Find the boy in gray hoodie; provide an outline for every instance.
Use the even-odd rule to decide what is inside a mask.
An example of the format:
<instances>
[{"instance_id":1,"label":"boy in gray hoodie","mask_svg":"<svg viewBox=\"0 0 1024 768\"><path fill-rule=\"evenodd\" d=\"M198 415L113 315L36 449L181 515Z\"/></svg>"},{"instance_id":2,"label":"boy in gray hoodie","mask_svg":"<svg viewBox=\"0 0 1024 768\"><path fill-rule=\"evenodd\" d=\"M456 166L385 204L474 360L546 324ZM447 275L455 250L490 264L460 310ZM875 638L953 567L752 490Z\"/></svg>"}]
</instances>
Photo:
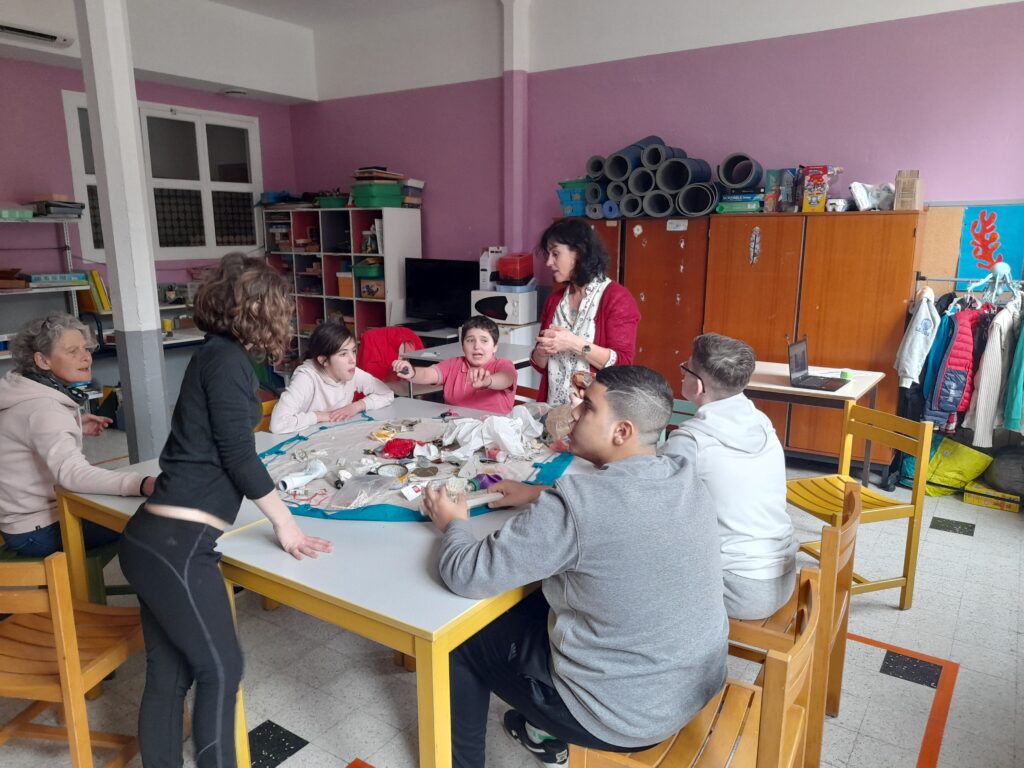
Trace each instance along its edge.
<instances>
[{"instance_id":1,"label":"boy in gray hoodie","mask_svg":"<svg viewBox=\"0 0 1024 768\"><path fill-rule=\"evenodd\" d=\"M597 472L563 476L551 489L504 481L494 487L507 495L500 505L524 507L499 530L478 542L469 524L464 498L454 502L443 492L427 491L424 510L443 532L439 571L448 588L463 596L481 598L540 580L542 593L495 621L451 653L453 766L463 768L483 766L488 705L491 690L515 708L506 714L506 730L548 764L564 763L567 742L605 750L631 751L661 742L686 724L725 683L728 626L723 604L717 534L710 500L689 459L656 455L655 445L671 414L672 393L662 376L641 366L617 366L600 370L577 409L571 439L573 454L598 466Z\"/></svg>"},{"instance_id":2,"label":"boy in gray hoodie","mask_svg":"<svg viewBox=\"0 0 1024 768\"><path fill-rule=\"evenodd\" d=\"M711 332L695 338L690 360L683 364L682 396L699 407L695 415L672 433L660 453L682 457L695 462L697 475L703 481L713 500L719 527L726 610L735 619L762 619L772 614L788 600L794 587L796 542L786 500L786 474L783 450L771 421L743 393L755 368L754 350L744 342Z\"/></svg>"}]
</instances>

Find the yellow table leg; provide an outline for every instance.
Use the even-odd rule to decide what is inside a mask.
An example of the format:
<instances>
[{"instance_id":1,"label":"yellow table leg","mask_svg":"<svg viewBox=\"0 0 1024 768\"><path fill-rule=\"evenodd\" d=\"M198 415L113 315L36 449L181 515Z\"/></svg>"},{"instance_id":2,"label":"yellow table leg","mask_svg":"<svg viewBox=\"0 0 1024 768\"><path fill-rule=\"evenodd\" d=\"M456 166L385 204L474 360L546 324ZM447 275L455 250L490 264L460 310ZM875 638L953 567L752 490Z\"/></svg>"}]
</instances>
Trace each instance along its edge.
<instances>
[{"instance_id":1,"label":"yellow table leg","mask_svg":"<svg viewBox=\"0 0 1024 768\"><path fill-rule=\"evenodd\" d=\"M446 645L417 637L415 641L415 651L417 686L419 741L419 768L450 768L452 764L450 702L449 653Z\"/></svg>"},{"instance_id":2,"label":"yellow table leg","mask_svg":"<svg viewBox=\"0 0 1024 768\"><path fill-rule=\"evenodd\" d=\"M236 700L235 732L234 734L236 750L236 762L237 768L251 768L251 758L249 747L248 733L244 705L244 682L239 685ZM225 585L237 635L237 617L233 584L225 579Z\"/></svg>"},{"instance_id":3,"label":"yellow table leg","mask_svg":"<svg viewBox=\"0 0 1024 768\"><path fill-rule=\"evenodd\" d=\"M67 559L72 597L78 600L87 601L89 596L82 521L74 512L74 503L59 493L58 498L58 510L63 546Z\"/></svg>"}]
</instances>

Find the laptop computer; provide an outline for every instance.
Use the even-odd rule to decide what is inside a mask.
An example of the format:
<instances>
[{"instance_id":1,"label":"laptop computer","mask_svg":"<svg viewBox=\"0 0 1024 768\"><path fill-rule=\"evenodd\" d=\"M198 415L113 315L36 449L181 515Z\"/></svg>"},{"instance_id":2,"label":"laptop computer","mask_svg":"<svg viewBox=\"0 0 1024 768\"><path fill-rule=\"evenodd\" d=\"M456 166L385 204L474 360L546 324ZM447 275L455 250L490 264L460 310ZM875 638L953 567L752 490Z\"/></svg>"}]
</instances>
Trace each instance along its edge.
<instances>
[{"instance_id":1,"label":"laptop computer","mask_svg":"<svg viewBox=\"0 0 1024 768\"><path fill-rule=\"evenodd\" d=\"M807 359L807 343L806 338L788 346L790 385L794 387L827 391L836 391L849 382L841 378L809 375Z\"/></svg>"}]
</instances>

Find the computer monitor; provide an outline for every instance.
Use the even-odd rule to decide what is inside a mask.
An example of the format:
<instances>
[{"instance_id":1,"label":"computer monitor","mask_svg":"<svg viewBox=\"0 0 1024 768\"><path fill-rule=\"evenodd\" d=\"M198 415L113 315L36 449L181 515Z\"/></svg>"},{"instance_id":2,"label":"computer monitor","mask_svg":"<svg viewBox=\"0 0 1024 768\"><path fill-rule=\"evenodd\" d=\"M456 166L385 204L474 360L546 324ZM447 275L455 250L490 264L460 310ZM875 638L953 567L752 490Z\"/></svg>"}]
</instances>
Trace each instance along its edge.
<instances>
[{"instance_id":1,"label":"computer monitor","mask_svg":"<svg viewBox=\"0 0 1024 768\"><path fill-rule=\"evenodd\" d=\"M477 260L470 261L439 259L413 259L405 259L406 296L405 313L410 318L419 319L442 326L459 327L471 314L471 292L479 287L480 264Z\"/></svg>"}]
</instances>

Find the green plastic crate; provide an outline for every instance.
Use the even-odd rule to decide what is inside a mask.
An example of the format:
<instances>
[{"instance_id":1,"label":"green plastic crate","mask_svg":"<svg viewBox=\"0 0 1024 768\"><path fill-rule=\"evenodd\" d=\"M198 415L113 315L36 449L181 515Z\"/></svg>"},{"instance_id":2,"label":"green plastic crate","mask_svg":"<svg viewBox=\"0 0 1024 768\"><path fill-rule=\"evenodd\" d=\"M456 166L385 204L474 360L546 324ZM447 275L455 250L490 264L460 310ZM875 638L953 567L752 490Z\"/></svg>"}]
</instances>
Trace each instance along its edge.
<instances>
[{"instance_id":1,"label":"green plastic crate","mask_svg":"<svg viewBox=\"0 0 1024 768\"><path fill-rule=\"evenodd\" d=\"M353 270L354 275L359 278L371 278L369 279L383 278L384 274L384 266L380 263L364 263L354 265Z\"/></svg>"},{"instance_id":2,"label":"green plastic crate","mask_svg":"<svg viewBox=\"0 0 1024 768\"><path fill-rule=\"evenodd\" d=\"M576 179L566 180L558 182L560 187L563 189L584 189L592 180L588 178L580 178Z\"/></svg>"}]
</instances>

